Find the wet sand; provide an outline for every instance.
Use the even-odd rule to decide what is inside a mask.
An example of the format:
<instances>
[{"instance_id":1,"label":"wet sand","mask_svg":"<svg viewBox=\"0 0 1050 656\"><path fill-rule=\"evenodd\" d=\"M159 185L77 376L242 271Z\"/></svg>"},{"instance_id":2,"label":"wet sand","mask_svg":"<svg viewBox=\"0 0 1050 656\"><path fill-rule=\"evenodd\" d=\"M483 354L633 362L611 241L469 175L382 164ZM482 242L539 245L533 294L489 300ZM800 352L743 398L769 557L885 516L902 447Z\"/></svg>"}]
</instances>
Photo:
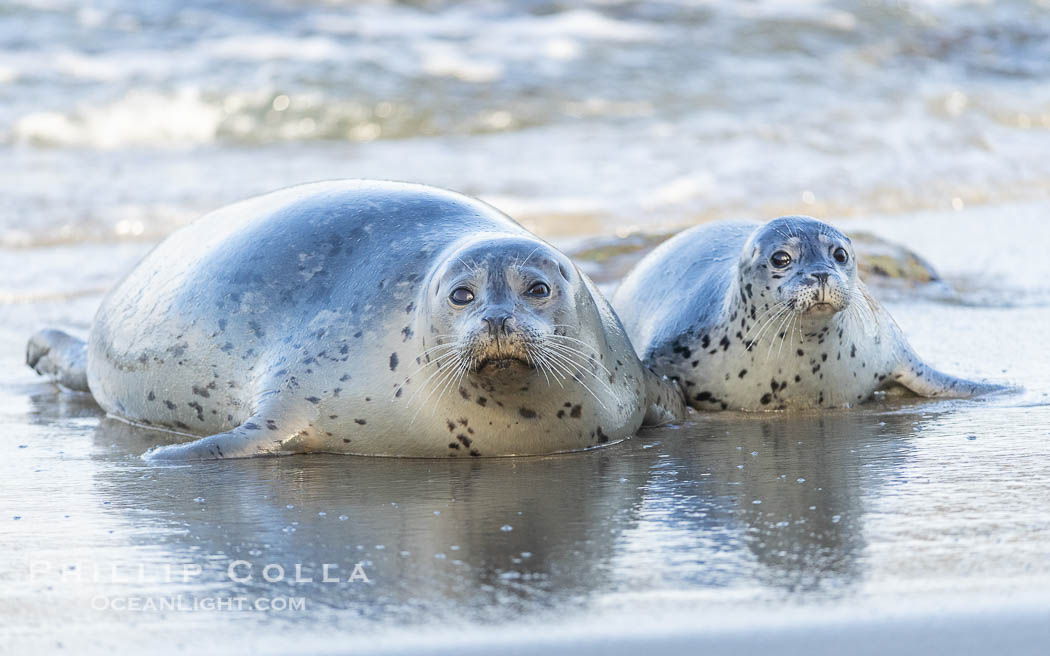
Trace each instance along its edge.
<instances>
[{"instance_id":1,"label":"wet sand","mask_svg":"<svg viewBox=\"0 0 1050 656\"><path fill-rule=\"evenodd\" d=\"M169 466L149 466L137 456L165 436L104 418L89 397L58 391L23 366L25 336L47 324L85 332L103 290L142 254L147 245L88 245L19 251L26 257L1 259L12 292L0 307L0 417L3 428L0 503L0 643L18 654L62 649L94 654L146 644L152 652L417 653L424 647L440 653L620 653L658 646L669 652L896 653L1038 653L1050 635L1050 342L1043 339L1048 318L1043 207L1031 206L936 214L912 222L896 217L841 223L907 242L943 272L956 291L933 299L908 290L878 290L918 351L946 372L1009 381L1024 390L978 400L932 401L889 395L852 410L796 415L696 414L680 428L644 430L635 439L592 452L551 457L447 461L314 455ZM299 603L303 609L253 610L253 604ZM987 235L990 216L998 221L995 236Z\"/></svg>"}]
</instances>

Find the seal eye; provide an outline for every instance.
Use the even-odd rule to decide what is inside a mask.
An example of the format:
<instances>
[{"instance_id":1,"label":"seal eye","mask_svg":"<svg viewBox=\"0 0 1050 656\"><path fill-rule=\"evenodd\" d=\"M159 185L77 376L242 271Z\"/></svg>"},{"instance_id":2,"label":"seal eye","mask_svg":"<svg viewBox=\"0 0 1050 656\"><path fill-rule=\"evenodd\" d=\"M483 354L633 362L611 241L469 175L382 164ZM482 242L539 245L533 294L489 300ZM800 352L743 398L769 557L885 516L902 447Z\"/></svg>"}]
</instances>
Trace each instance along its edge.
<instances>
[{"instance_id":1,"label":"seal eye","mask_svg":"<svg viewBox=\"0 0 1050 656\"><path fill-rule=\"evenodd\" d=\"M474 293L469 289L465 287L458 287L450 294L449 298L452 303L456 305L466 305L474 300Z\"/></svg>"},{"instance_id":2,"label":"seal eye","mask_svg":"<svg viewBox=\"0 0 1050 656\"><path fill-rule=\"evenodd\" d=\"M839 247L834 250L832 255L836 262L840 263L846 263L849 258L848 253L843 247Z\"/></svg>"},{"instance_id":3,"label":"seal eye","mask_svg":"<svg viewBox=\"0 0 1050 656\"><path fill-rule=\"evenodd\" d=\"M542 282L536 282L527 290L527 295L537 298L544 298L550 296L550 286Z\"/></svg>"},{"instance_id":4,"label":"seal eye","mask_svg":"<svg viewBox=\"0 0 1050 656\"><path fill-rule=\"evenodd\" d=\"M776 268L783 268L789 265L792 261L790 254L783 250L779 250L772 255L770 259L771 264Z\"/></svg>"}]
</instances>

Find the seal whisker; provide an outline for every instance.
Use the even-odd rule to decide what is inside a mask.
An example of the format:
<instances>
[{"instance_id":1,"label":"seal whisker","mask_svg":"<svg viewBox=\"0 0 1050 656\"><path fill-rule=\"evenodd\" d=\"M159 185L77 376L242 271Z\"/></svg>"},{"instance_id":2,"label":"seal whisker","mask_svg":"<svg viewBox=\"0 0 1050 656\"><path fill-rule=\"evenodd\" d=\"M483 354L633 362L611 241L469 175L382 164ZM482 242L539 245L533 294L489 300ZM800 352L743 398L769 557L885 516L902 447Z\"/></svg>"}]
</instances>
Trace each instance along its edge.
<instances>
[{"instance_id":1,"label":"seal whisker","mask_svg":"<svg viewBox=\"0 0 1050 656\"><path fill-rule=\"evenodd\" d=\"M518 265L517 264L518 268L521 268L525 266L525 265L534 253L538 250L539 250L540 246L538 246L532 250L522 263Z\"/></svg>"},{"instance_id":2,"label":"seal whisker","mask_svg":"<svg viewBox=\"0 0 1050 656\"><path fill-rule=\"evenodd\" d=\"M440 349L444 349L446 350L455 348L458 343L448 343L446 344L441 344L427 349L421 352L416 356L416 360L426 360L433 353Z\"/></svg>"},{"instance_id":3,"label":"seal whisker","mask_svg":"<svg viewBox=\"0 0 1050 656\"><path fill-rule=\"evenodd\" d=\"M563 363L559 367L566 373L590 394L603 409L608 410L608 408L598 395L588 386L586 382L577 375L573 375ZM552 367L555 363L552 359Z\"/></svg>"},{"instance_id":4,"label":"seal whisker","mask_svg":"<svg viewBox=\"0 0 1050 656\"><path fill-rule=\"evenodd\" d=\"M454 350L440 355L425 362L408 375L394 390L392 398L396 397L397 393L411 380L411 378L431 365L437 365L439 371L443 368L442 362L446 362L457 354ZM436 372L434 372L425 380L420 384L420 388L425 385ZM407 401L412 398L411 395Z\"/></svg>"},{"instance_id":5,"label":"seal whisker","mask_svg":"<svg viewBox=\"0 0 1050 656\"><path fill-rule=\"evenodd\" d=\"M773 306L757 318L744 336L745 339L750 336L753 331L762 324L763 328L776 318L782 310L788 307L786 303L778 302ZM766 321L767 317L770 317L768 321ZM760 335L762 331L760 329L759 334ZM757 341L757 335L755 341Z\"/></svg>"},{"instance_id":6,"label":"seal whisker","mask_svg":"<svg viewBox=\"0 0 1050 656\"><path fill-rule=\"evenodd\" d=\"M567 357L578 366L583 367L584 363L576 360L574 357L578 355L586 358L586 362L594 365L598 367L608 375L613 376L612 372L607 369L594 357L575 349L570 348L565 345L556 343L548 343L544 345L552 352L560 354ZM597 378L597 374L588 369L584 369Z\"/></svg>"},{"instance_id":7,"label":"seal whisker","mask_svg":"<svg viewBox=\"0 0 1050 656\"><path fill-rule=\"evenodd\" d=\"M550 349L545 352L552 362L560 362L565 365L574 367L578 372L582 372L591 375L597 383L610 393L614 393L612 389L599 376L565 354L557 352L556 350Z\"/></svg>"},{"instance_id":8,"label":"seal whisker","mask_svg":"<svg viewBox=\"0 0 1050 656\"><path fill-rule=\"evenodd\" d=\"M530 365L540 370L543 374L547 383L548 387L550 387L550 380L547 373L544 369L542 360L536 358L531 348L527 347L524 350L526 359Z\"/></svg>"},{"instance_id":9,"label":"seal whisker","mask_svg":"<svg viewBox=\"0 0 1050 656\"><path fill-rule=\"evenodd\" d=\"M560 379L545 356L540 353L537 362L540 366L549 371L551 375L561 388L565 388L562 382L564 376ZM550 384L548 380L548 386Z\"/></svg>"},{"instance_id":10,"label":"seal whisker","mask_svg":"<svg viewBox=\"0 0 1050 656\"><path fill-rule=\"evenodd\" d=\"M406 401L406 403L410 402L436 376L437 380L427 395L419 402L419 406L413 416L412 421L417 417L420 410L439 388L442 383L446 381L448 377L452 375L463 360L462 354L458 351L454 353L459 357L444 362L439 366L438 370L432 373L428 378L423 381Z\"/></svg>"},{"instance_id":11,"label":"seal whisker","mask_svg":"<svg viewBox=\"0 0 1050 656\"><path fill-rule=\"evenodd\" d=\"M781 342L781 349L785 338L783 335L783 327L792 317L792 312L787 312L784 318L780 323L774 332L767 352L766 361L767 363L773 348L776 344L777 337L780 336Z\"/></svg>"},{"instance_id":12,"label":"seal whisker","mask_svg":"<svg viewBox=\"0 0 1050 656\"><path fill-rule=\"evenodd\" d=\"M463 365L465 359L461 356L456 362L457 363L446 366L442 374L429 393L420 402L409 424L412 425L422 409L425 407L430 398L445 384L454 377L459 367ZM438 400L441 400L439 395Z\"/></svg>"},{"instance_id":13,"label":"seal whisker","mask_svg":"<svg viewBox=\"0 0 1050 656\"><path fill-rule=\"evenodd\" d=\"M790 337L789 355L793 346L795 325L799 317L799 313L794 313L791 317L791 321L787 328L787 332ZM779 363L783 350L785 339L782 339L780 347L778 350L778 356L775 362Z\"/></svg>"},{"instance_id":14,"label":"seal whisker","mask_svg":"<svg viewBox=\"0 0 1050 656\"><path fill-rule=\"evenodd\" d=\"M754 344L759 343L761 339L765 336L765 332L780 318L792 309L786 304L782 304L776 309L778 310L764 321L761 328L750 341Z\"/></svg>"},{"instance_id":15,"label":"seal whisker","mask_svg":"<svg viewBox=\"0 0 1050 656\"><path fill-rule=\"evenodd\" d=\"M546 335L544 338L545 345L550 346L556 345L563 349L577 353L593 361L595 365L600 367L606 374L613 375L595 356L596 350L589 354L579 349L569 345L547 340L557 337L571 340L585 347L590 348L588 344L579 340L565 336L555 335Z\"/></svg>"}]
</instances>

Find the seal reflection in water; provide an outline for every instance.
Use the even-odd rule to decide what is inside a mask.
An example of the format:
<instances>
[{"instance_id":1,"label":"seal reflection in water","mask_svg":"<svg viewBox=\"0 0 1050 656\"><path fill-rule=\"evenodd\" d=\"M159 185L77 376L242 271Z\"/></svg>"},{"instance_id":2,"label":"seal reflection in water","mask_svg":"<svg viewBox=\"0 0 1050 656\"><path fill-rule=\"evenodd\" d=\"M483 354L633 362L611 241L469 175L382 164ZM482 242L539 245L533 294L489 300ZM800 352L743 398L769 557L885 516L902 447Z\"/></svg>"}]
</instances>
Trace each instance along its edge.
<instances>
[{"instance_id":1,"label":"seal reflection in water","mask_svg":"<svg viewBox=\"0 0 1050 656\"><path fill-rule=\"evenodd\" d=\"M454 193L420 185L338 180L286 189L220 209L170 236L153 251L102 301L87 344L58 331L42 331L29 340L27 363L70 388L88 390L108 413L138 423L205 437L190 443L153 448L146 456L153 459L203 459L317 451L396 456L465 456L539 454L581 449L630 437L643 423L660 424L681 417L684 410L676 385L649 373L638 361L621 325L603 297L567 257L488 205Z\"/></svg>"},{"instance_id":2,"label":"seal reflection in water","mask_svg":"<svg viewBox=\"0 0 1050 656\"><path fill-rule=\"evenodd\" d=\"M896 323L870 294L859 277L851 241L835 228L809 217L786 216L764 224L718 223L689 229L656 248L627 274L613 301L644 364L682 383L690 405L700 410L776 410L849 406L869 398L875 391L897 384L926 397L963 397L998 390L998 386L959 379L934 370L914 353Z\"/></svg>"}]
</instances>

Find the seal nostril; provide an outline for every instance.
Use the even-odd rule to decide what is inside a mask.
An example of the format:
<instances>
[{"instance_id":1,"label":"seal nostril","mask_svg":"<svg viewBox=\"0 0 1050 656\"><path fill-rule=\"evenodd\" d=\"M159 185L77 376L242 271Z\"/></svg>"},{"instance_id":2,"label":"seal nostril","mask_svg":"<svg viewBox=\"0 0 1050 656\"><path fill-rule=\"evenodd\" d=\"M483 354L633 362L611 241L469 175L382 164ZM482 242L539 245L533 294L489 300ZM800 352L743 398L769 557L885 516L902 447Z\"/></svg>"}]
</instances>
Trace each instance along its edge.
<instances>
[{"instance_id":1,"label":"seal nostril","mask_svg":"<svg viewBox=\"0 0 1050 656\"><path fill-rule=\"evenodd\" d=\"M823 272L819 273L811 273L810 275L817 280L823 285L826 285L830 275L828 272Z\"/></svg>"},{"instance_id":2,"label":"seal nostril","mask_svg":"<svg viewBox=\"0 0 1050 656\"><path fill-rule=\"evenodd\" d=\"M514 330L508 321L512 318L508 315L498 315L496 316L484 317L482 320L486 325L491 336L500 335L508 335Z\"/></svg>"}]
</instances>

